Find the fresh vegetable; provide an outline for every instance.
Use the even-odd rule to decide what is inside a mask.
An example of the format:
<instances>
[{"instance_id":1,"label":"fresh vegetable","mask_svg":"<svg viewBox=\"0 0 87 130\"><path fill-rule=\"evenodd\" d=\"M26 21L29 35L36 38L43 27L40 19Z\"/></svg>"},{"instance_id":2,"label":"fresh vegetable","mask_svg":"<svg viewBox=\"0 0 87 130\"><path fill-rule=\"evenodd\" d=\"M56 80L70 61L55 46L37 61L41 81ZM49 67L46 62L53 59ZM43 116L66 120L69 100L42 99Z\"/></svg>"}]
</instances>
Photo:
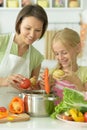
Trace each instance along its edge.
<instances>
[{"instance_id":1,"label":"fresh vegetable","mask_svg":"<svg viewBox=\"0 0 87 130\"><path fill-rule=\"evenodd\" d=\"M52 118L56 118L56 115L64 112L70 109L71 108L75 108L81 112L83 113L87 111L87 101L83 99L85 98L84 97L83 93L80 92L76 90L69 88L64 88L63 95L63 100L59 103L61 104L59 104L55 107L55 111L51 116Z\"/></svg>"},{"instance_id":2,"label":"fresh vegetable","mask_svg":"<svg viewBox=\"0 0 87 130\"><path fill-rule=\"evenodd\" d=\"M63 76L65 74L63 70L59 69L56 69L53 73L53 78L56 79L60 79L62 75Z\"/></svg>"},{"instance_id":3,"label":"fresh vegetable","mask_svg":"<svg viewBox=\"0 0 87 130\"><path fill-rule=\"evenodd\" d=\"M54 100L47 100L49 99L45 100L46 112L49 114L47 115L51 115L54 111L55 105ZM51 97L47 96L49 97L47 98L53 98Z\"/></svg>"},{"instance_id":4,"label":"fresh vegetable","mask_svg":"<svg viewBox=\"0 0 87 130\"><path fill-rule=\"evenodd\" d=\"M74 108L71 108L69 111L69 112L72 117L74 121L79 122L84 122L84 117L83 113L78 110Z\"/></svg>"},{"instance_id":5,"label":"fresh vegetable","mask_svg":"<svg viewBox=\"0 0 87 130\"><path fill-rule=\"evenodd\" d=\"M30 79L27 78L23 80L19 86L21 88L26 89L30 87L31 85L31 83Z\"/></svg>"},{"instance_id":6,"label":"fresh vegetable","mask_svg":"<svg viewBox=\"0 0 87 130\"><path fill-rule=\"evenodd\" d=\"M61 117L62 119L70 121L74 121L73 120L72 116L69 115L69 116L62 114Z\"/></svg>"},{"instance_id":7,"label":"fresh vegetable","mask_svg":"<svg viewBox=\"0 0 87 130\"><path fill-rule=\"evenodd\" d=\"M44 76L45 87L46 93L49 94L50 92L50 91L49 78L49 71L47 67L44 72L45 78Z\"/></svg>"},{"instance_id":8,"label":"fresh vegetable","mask_svg":"<svg viewBox=\"0 0 87 130\"><path fill-rule=\"evenodd\" d=\"M30 77L31 86L33 87L37 85L37 81L35 76L34 75L31 79Z\"/></svg>"},{"instance_id":9,"label":"fresh vegetable","mask_svg":"<svg viewBox=\"0 0 87 130\"><path fill-rule=\"evenodd\" d=\"M8 116L8 110L4 107L0 107L0 119L4 118Z\"/></svg>"},{"instance_id":10,"label":"fresh vegetable","mask_svg":"<svg viewBox=\"0 0 87 130\"><path fill-rule=\"evenodd\" d=\"M8 110L4 107L0 107L0 112L6 112Z\"/></svg>"},{"instance_id":11,"label":"fresh vegetable","mask_svg":"<svg viewBox=\"0 0 87 130\"><path fill-rule=\"evenodd\" d=\"M11 101L9 105L9 111L12 113L17 114L25 112L24 111L24 104L23 100L19 97L14 97Z\"/></svg>"},{"instance_id":12,"label":"fresh vegetable","mask_svg":"<svg viewBox=\"0 0 87 130\"><path fill-rule=\"evenodd\" d=\"M87 122L87 112L85 112L84 115L84 121Z\"/></svg>"}]
</instances>

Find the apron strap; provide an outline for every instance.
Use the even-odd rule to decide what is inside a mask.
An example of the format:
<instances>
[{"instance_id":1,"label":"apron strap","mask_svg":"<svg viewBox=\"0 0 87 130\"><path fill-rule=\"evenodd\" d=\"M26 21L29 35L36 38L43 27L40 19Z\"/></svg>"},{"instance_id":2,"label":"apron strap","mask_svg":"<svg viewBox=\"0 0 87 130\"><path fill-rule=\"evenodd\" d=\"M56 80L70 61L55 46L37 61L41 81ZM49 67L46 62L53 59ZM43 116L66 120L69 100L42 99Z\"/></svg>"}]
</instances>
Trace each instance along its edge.
<instances>
[{"instance_id":1,"label":"apron strap","mask_svg":"<svg viewBox=\"0 0 87 130\"><path fill-rule=\"evenodd\" d=\"M2 60L1 65L3 61L4 63L4 59L5 61L10 53L11 48L13 41L14 35L16 34L12 33L8 44L7 48L5 52L5 54Z\"/></svg>"}]
</instances>

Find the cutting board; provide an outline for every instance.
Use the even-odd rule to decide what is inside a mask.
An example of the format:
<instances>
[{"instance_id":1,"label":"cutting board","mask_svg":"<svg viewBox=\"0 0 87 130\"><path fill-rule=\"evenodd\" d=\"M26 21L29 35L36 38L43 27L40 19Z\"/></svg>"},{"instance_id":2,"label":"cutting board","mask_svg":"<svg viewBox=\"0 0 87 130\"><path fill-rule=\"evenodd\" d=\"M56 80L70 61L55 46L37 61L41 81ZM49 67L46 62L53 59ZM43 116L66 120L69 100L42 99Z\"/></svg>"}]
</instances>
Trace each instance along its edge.
<instances>
[{"instance_id":1,"label":"cutting board","mask_svg":"<svg viewBox=\"0 0 87 130\"><path fill-rule=\"evenodd\" d=\"M19 114L15 114L9 113L8 117L1 119L0 118L0 123L11 122L17 122L22 121L26 121L30 120L30 116L29 115L25 113Z\"/></svg>"}]
</instances>

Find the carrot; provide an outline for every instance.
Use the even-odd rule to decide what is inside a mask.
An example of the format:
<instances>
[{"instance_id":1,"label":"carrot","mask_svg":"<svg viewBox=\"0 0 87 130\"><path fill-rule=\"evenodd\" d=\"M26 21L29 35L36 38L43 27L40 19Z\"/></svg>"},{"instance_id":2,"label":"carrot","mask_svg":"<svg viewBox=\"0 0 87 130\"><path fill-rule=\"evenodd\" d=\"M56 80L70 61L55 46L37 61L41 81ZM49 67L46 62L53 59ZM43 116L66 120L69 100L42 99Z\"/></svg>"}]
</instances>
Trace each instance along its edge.
<instances>
[{"instance_id":1,"label":"carrot","mask_svg":"<svg viewBox=\"0 0 87 130\"><path fill-rule=\"evenodd\" d=\"M48 68L45 68L44 74L45 78L44 76L45 88L45 90L48 95L50 93L50 91L49 78L49 72Z\"/></svg>"}]
</instances>

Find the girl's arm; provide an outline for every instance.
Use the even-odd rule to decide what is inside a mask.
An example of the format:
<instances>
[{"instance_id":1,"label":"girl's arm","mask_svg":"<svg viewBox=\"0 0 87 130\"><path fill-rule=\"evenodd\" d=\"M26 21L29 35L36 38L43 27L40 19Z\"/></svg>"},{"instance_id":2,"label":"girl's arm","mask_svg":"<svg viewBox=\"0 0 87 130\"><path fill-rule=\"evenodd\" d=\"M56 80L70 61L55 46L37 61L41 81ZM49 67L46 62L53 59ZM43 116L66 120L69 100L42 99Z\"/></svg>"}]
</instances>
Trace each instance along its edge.
<instances>
[{"instance_id":1,"label":"girl's arm","mask_svg":"<svg viewBox=\"0 0 87 130\"><path fill-rule=\"evenodd\" d=\"M73 72L66 72L64 76L62 76L60 80L66 80L75 85L77 90L80 91L84 91L84 86L81 81L79 77Z\"/></svg>"},{"instance_id":2,"label":"girl's arm","mask_svg":"<svg viewBox=\"0 0 87 130\"><path fill-rule=\"evenodd\" d=\"M84 90L87 91L87 81L84 85Z\"/></svg>"}]
</instances>

